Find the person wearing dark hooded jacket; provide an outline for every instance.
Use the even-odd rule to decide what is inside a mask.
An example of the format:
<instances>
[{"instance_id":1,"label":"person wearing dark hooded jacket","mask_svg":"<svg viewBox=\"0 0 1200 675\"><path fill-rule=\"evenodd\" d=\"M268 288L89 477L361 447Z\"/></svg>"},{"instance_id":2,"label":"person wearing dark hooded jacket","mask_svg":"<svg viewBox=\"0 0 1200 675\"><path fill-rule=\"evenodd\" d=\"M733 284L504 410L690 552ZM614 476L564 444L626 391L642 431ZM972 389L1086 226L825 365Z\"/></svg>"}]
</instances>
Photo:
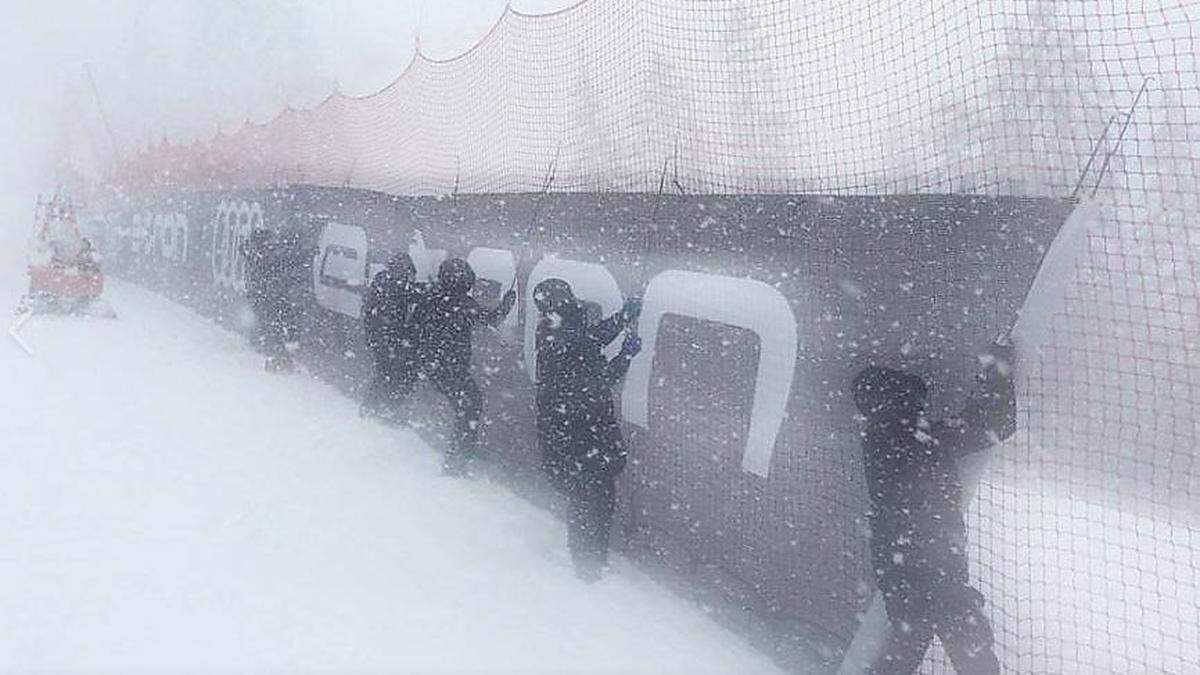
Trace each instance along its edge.
<instances>
[{"instance_id":1,"label":"person wearing dark hooded jacket","mask_svg":"<svg viewBox=\"0 0 1200 675\"><path fill-rule=\"evenodd\" d=\"M392 257L385 268L376 274L368 288L363 304L362 312L366 342L373 355L375 372L364 398L363 414L383 414L391 412L391 406L411 393L418 369L415 353L417 340L417 327L412 320L414 310L423 291L422 286L414 282L415 268L409 255L402 252Z\"/></svg>"},{"instance_id":2,"label":"person wearing dark hooded jacket","mask_svg":"<svg viewBox=\"0 0 1200 675\"><path fill-rule=\"evenodd\" d=\"M483 403L482 395L470 371L472 352L472 333L479 327L499 325L512 309L516 299L515 290L508 290L496 309L487 309L480 306L470 294L476 280L475 272L465 260L455 258L444 261L439 268L437 282L421 300L414 311L413 323L418 326L417 357L421 373L453 406L455 418L454 436L444 459L443 471L448 475L461 476L466 474L468 464L478 450Z\"/></svg>"},{"instance_id":3,"label":"person wearing dark hooded jacket","mask_svg":"<svg viewBox=\"0 0 1200 675\"><path fill-rule=\"evenodd\" d=\"M637 335L627 335L617 356L609 360L602 351L640 314L640 300L630 299L621 311L597 323L589 324L583 307L565 281L551 278L540 282L534 290L534 301L541 314L536 331L537 386L536 424L544 468L551 482L568 500L568 544L578 577L589 582L599 579L607 560L610 530L615 508L616 479L624 468L628 452L615 412L612 389L625 375L632 359L642 347Z\"/></svg>"},{"instance_id":4,"label":"person wearing dark hooded jacket","mask_svg":"<svg viewBox=\"0 0 1200 675\"><path fill-rule=\"evenodd\" d=\"M292 353L298 332L297 319L298 312L292 294L298 264L298 244L281 238L273 239L269 230L257 229L252 232L243 249L247 297L256 322L258 344L267 355L266 370L273 372L288 371L295 367Z\"/></svg>"},{"instance_id":5,"label":"person wearing dark hooded jacket","mask_svg":"<svg viewBox=\"0 0 1200 675\"><path fill-rule=\"evenodd\" d=\"M957 461L966 455L987 449L1015 432L1015 392L1010 373L1013 362L1012 347L992 345L976 391L956 418L934 422L927 418L928 390L921 378L890 368L870 367L858 373L853 384L855 403L868 422L861 438L870 503L870 546L876 578L892 628L888 644L872 666L871 673L892 675L916 672L934 635L939 637L957 673L964 675L1000 673L991 626L983 612L984 598L969 582L963 492Z\"/></svg>"}]
</instances>

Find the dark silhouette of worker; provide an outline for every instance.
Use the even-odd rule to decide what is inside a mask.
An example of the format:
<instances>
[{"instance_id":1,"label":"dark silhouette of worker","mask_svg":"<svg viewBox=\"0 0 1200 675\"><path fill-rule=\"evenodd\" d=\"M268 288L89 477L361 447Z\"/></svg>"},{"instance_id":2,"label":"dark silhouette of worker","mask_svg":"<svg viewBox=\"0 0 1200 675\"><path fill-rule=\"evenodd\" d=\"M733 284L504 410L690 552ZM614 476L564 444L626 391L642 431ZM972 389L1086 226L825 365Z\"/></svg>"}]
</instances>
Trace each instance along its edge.
<instances>
[{"instance_id":1,"label":"dark silhouette of worker","mask_svg":"<svg viewBox=\"0 0 1200 675\"><path fill-rule=\"evenodd\" d=\"M378 415L394 419L397 405L411 394L418 372L416 353L418 334L412 315L425 288L414 281L416 271L409 254L401 252L391 258L384 269L376 274L369 286L362 308L365 338L374 360L374 377L365 394L362 409L363 415Z\"/></svg>"},{"instance_id":2,"label":"dark silhouette of worker","mask_svg":"<svg viewBox=\"0 0 1200 675\"><path fill-rule=\"evenodd\" d=\"M418 327L417 357L421 373L440 393L447 397L454 410L455 428L453 438L444 458L443 471L448 476L465 476L470 461L478 452L480 428L483 405L482 395L470 371L472 352L472 334L475 329L500 324L511 310L516 300L515 290L509 290L495 310L482 308L470 294L476 280L476 274L465 260L455 258L444 261L439 268L437 281L416 306L413 321Z\"/></svg>"},{"instance_id":3,"label":"dark silhouette of worker","mask_svg":"<svg viewBox=\"0 0 1200 675\"><path fill-rule=\"evenodd\" d=\"M927 417L928 389L922 378L893 369L869 366L858 374L853 383L854 402L868 421L862 437L866 477L871 500L870 545L874 569L891 627L890 641L869 672L879 674L910 674L918 668L935 634L939 637L957 673L964 675L999 673L991 626L982 611L984 598L969 582L962 484L957 465L959 458L1001 442L1015 431L1015 394L1010 372L1014 361L1011 347L994 345L985 356L979 386L957 418L931 422Z\"/></svg>"},{"instance_id":4,"label":"dark silhouette of worker","mask_svg":"<svg viewBox=\"0 0 1200 675\"><path fill-rule=\"evenodd\" d=\"M268 372L289 372L295 368L293 355L297 348L299 309L295 291L303 284L307 263L304 259L305 251L295 237L283 234L273 237L270 231L263 229L253 230L244 247L246 290L250 306L255 318L257 344L267 355L265 367Z\"/></svg>"},{"instance_id":5,"label":"dark silhouette of worker","mask_svg":"<svg viewBox=\"0 0 1200 675\"><path fill-rule=\"evenodd\" d=\"M77 268L81 271L91 273L100 273L99 257L90 239L85 237L81 239L81 244L76 264Z\"/></svg>"},{"instance_id":6,"label":"dark silhouette of worker","mask_svg":"<svg viewBox=\"0 0 1200 675\"><path fill-rule=\"evenodd\" d=\"M534 302L541 314L536 331L537 379L536 424L544 468L552 483L568 500L568 543L578 577L590 583L599 579L607 562L610 529L615 508L616 479L625 466L628 451L615 413L612 390L626 373L631 360L642 349L639 337L628 333L617 356L609 360L602 350L640 315L641 300L631 299L620 312L591 325L587 319L584 305L577 300L567 282L554 278L541 281L534 290Z\"/></svg>"}]
</instances>

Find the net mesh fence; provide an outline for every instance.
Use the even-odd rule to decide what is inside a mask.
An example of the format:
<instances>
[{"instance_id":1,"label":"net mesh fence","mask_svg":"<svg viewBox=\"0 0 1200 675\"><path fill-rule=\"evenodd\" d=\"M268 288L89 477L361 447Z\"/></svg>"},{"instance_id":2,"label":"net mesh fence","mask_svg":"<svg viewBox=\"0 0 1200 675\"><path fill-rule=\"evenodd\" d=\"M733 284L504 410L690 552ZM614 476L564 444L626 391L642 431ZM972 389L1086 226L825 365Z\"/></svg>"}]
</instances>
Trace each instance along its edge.
<instances>
[{"instance_id":1,"label":"net mesh fence","mask_svg":"<svg viewBox=\"0 0 1200 675\"><path fill-rule=\"evenodd\" d=\"M1094 201L1099 210L1062 311L1053 319L1046 348L1020 371L1020 430L990 467L968 513L973 578L988 601L1002 663L1012 672L1194 672L1200 660L1200 428L1200 227L1195 219L1200 200L1200 6L1183 0L876 0L591 0L552 15L530 16L509 9L479 45L452 60L438 61L418 55L394 83L374 95L357 99L335 93L313 110L285 110L276 119L202 142L151 147L125 166L117 180L130 189L176 185L227 187L297 182L366 188L400 195L564 191L712 194L957 194L1077 197ZM950 669L936 652L924 666L933 672Z\"/></svg>"}]
</instances>

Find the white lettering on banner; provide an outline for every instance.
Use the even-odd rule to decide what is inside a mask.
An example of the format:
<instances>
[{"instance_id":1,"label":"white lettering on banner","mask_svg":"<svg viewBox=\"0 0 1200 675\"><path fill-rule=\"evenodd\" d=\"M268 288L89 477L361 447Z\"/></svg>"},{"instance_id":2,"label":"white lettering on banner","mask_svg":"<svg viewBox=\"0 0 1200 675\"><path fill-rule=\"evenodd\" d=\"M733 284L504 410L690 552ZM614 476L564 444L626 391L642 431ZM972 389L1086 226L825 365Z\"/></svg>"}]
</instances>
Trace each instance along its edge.
<instances>
[{"instance_id":1,"label":"white lettering on banner","mask_svg":"<svg viewBox=\"0 0 1200 675\"><path fill-rule=\"evenodd\" d=\"M136 253L141 253L142 223L142 213L132 215L131 221L131 225L127 233L129 241L130 250Z\"/></svg>"},{"instance_id":2,"label":"white lettering on banner","mask_svg":"<svg viewBox=\"0 0 1200 675\"><path fill-rule=\"evenodd\" d=\"M181 263L187 260L189 245L189 233L188 220L186 216L180 213L174 214L173 225L176 235L173 259Z\"/></svg>"},{"instance_id":3,"label":"white lettering on banner","mask_svg":"<svg viewBox=\"0 0 1200 675\"><path fill-rule=\"evenodd\" d=\"M251 230L263 227L262 209L260 203L232 202L222 200L219 205L213 223L212 254L212 271L215 284L219 287L232 291L245 292L245 245L249 241Z\"/></svg>"},{"instance_id":4,"label":"white lettering on banner","mask_svg":"<svg viewBox=\"0 0 1200 675\"><path fill-rule=\"evenodd\" d=\"M187 220L183 214L177 213L168 213L166 214L157 214L152 217L147 215L146 220L154 223L154 239L157 243L158 254L164 259L174 262L182 262L186 260L188 239Z\"/></svg>"},{"instance_id":5,"label":"white lettering on banner","mask_svg":"<svg viewBox=\"0 0 1200 675\"><path fill-rule=\"evenodd\" d=\"M163 233L163 215L160 213L151 213L146 215L145 221L148 225L149 235L148 240L148 244L146 252L147 256L162 257L163 253L162 249Z\"/></svg>"},{"instance_id":6,"label":"white lettering on banner","mask_svg":"<svg viewBox=\"0 0 1200 675\"><path fill-rule=\"evenodd\" d=\"M419 281L435 280L439 266L447 257L447 251L443 249L428 249L423 235L420 230L416 230L408 251L416 271L415 279Z\"/></svg>"},{"instance_id":7,"label":"white lettering on banner","mask_svg":"<svg viewBox=\"0 0 1200 675\"><path fill-rule=\"evenodd\" d=\"M212 228L211 258L212 262L212 275L215 285L219 288L228 288L229 267L227 263L228 231L235 224L232 220L232 214L234 210L227 201L221 200L215 213Z\"/></svg>"},{"instance_id":8,"label":"white lettering on banner","mask_svg":"<svg viewBox=\"0 0 1200 675\"><path fill-rule=\"evenodd\" d=\"M796 319L786 298L774 287L756 280L684 271L665 271L652 278L645 291L639 329L645 349L633 361L627 375L622 395L623 418L644 428L649 428L649 391L659 326L664 315L672 314L730 325L752 331L760 339L760 353L748 434L742 462L743 470L766 478L768 474L775 444L785 415L794 377L798 346L798 328Z\"/></svg>"},{"instance_id":9,"label":"white lettering on banner","mask_svg":"<svg viewBox=\"0 0 1200 675\"><path fill-rule=\"evenodd\" d=\"M332 222L326 224L320 236L313 266L314 293L318 304L327 309L354 318L361 318L363 293L367 280L367 236L364 228Z\"/></svg>"},{"instance_id":10,"label":"white lettering on banner","mask_svg":"<svg viewBox=\"0 0 1200 675\"><path fill-rule=\"evenodd\" d=\"M527 289L534 289L539 282L549 278L560 278L569 283L578 299L598 303L605 317L621 309L624 299L617 281L605 267L599 264L563 259L547 255L539 261L531 271L527 280ZM532 381L537 381L535 332L539 314L532 302L532 290L527 293L524 338L524 356L526 369ZM614 341L606 351L611 358L620 350L620 341Z\"/></svg>"},{"instance_id":11,"label":"white lettering on banner","mask_svg":"<svg viewBox=\"0 0 1200 675\"><path fill-rule=\"evenodd\" d=\"M512 251L485 247L476 247L470 251L466 259L476 273L477 277L495 282L500 290L501 297L511 288L516 289L515 281L517 272L515 256ZM500 327L513 338L517 338L517 312L511 311L502 323Z\"/></svg>"},{"instance_id":12,"label":"white lettering on banner","mask_svg":"<svg viewBox=\"0 0 1200 675\"><path fill-rule=\"evenodd\" d=\"M669 269L653 277L647 285L639 328L644 341L644 351L634 359L625 380L621 401L623 419L648 429L649 425L649 394L659 329L663 316L676 315L733 326L753 332L761 342L748 432L742 460L742 470L767 478L794 381L799 342L797 320L786 298L773 286L751 279ZM313 268L314 295L319 306L349 317L360 319L364 288L369 281L368 240L365 228L330 221L321 232ZM222 201L213 226L213 278L218 286L245 291L244 245L251 231L262 224L261 205ZM605 317L619 311L625 299L615 277L604 265L546 255L531 269L526 284L531 289L546 278L560 277L569 283L580 301L596 303ZM480 278L498 283L503 293L513 286L518 273L513 251L475 246L466 257ZM181 261L187 256L187 221L180 213L154 220L147 213L134 216L134 226L161 232L159 245L164 257ZM435 277L438 266L448 256L444 249L429 249L421 232L416 231L409 249L419 279ZM532 381L537 379L535 331L539 315L527 292L522 337L526 371ZM605 349L610 358L620 350L619 339ZM520 325L515 312L503 324L512 329ZM142 239L148 247L154 238L152 234Z\"/></svg>"},{"instance_id":13,"label":"white lettering on banner","mask_svg":"<svg viewBox=\"0 0 1200 675\"><path fill-rule=\"evenodd\" d=\"M152 217L154 235L153 240L155 245L152 249L159 258L169 259L169 242L172 233L168 230L167 223L168 216L161 213L156 213Z\"/></svg>"}]
</instances>

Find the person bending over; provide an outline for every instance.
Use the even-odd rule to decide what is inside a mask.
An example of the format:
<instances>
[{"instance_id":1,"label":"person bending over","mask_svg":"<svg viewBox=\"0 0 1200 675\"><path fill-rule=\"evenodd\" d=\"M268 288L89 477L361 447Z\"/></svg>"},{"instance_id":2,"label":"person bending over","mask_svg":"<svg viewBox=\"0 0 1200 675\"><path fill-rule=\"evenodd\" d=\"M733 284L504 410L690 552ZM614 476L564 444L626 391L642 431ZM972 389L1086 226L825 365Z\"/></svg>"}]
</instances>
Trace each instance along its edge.
<instances>
[{"instance_id":1,"label":"person bending over","mask_svg":"<svg viewBox=\"0 0 1200 675\"><path fill-rule=\"evenodd\" d=\"M609 360L602 351L640 314L640 300L630 299L621 311L595 324L588 324L583 305L575 298L569 285L561 279L546 279L534 289L534 302L541 314L536 331L537 380L536 423L544 469L554 487L568 499L568 544L578 577L587 582L598 581L607 562L609 535L615 507L615 482L625 465L628 452L614 409L612 389L624 376L633 357L641 350L640 338L632 334L627 335L617 356Z\"/></svg>"},{"instance_id":2,"label":"person bending over","mask_svg":"<svg viewBox=\"0 0 1200 675\"><path fill-rule=\"evenodd\" d=\"M509 290L495 310L482 308L470 294L477 278L470 265L463 259L454 258L444 261L439 268L437 283L418 304L412 321L418 326L417 356L421 375L449 400L454 410L455 422L454 436L444 459L443 472L452 476L466 476L469 461L477 454L483 405L482 395L470 371L472 352L472 332L479 327L499 325L512 309L516 299L515 290Z\"/></svg>"},{"instance_id":3,"label":"person bending over","mask_svg":"<svg viewBox=\"0 0 1200 675\"><path fill-rule=\"evenodd\" d=\"M999 664L993 648L993 632L983 610L984 598L969 582L962 483L957 463L964 455L979 452L1009 437L1015 430L1015 394L1010 372L1013 362L1012 348L992 345L975 393L957 418L934 422L927 418L928 389L920 377L889 368L869 367L858 373L853 383L854 402L867 421L861 438L870 500L870 546L874 570L891 626L889 642L869 671L878 674L907 674L915 672L935 634L939 637L956 671L962 675L999 673Z\"/></svg>"},{"instance_id":4,"label":"person bending over","mask_svg":"<svg viewBox=\"0 0 1200 675\"><path fill-rule=\"evenodd\" d=\"M295 366L293 354L297 348L298 324L298 310L293 293L297 284L298 270L302 271L303 265L299 258L299 245L282 235L275 235L265 229L255 229L244 246L246 289L250 307L255 319L257 345L267 354L265 369L269 372L290 372Z\"/></svg>"},{"instance_id":5,"label":"person bending over","mask_svg":"<svg viewBox=\"0 0 1200 675\"><path fill-rule=\"evenodd\" d=\"M374 377L364 397L362 411L364 415L381 415L393 417L396 404L411 394L418 370L416 357L417 327L411 319L423 291L421 285L414 282L415 268L409 255L401 252L391 258L384 270L377 273L369 286L363 306L364 334L374 360Z\"/></svg>"}]
</instances>

